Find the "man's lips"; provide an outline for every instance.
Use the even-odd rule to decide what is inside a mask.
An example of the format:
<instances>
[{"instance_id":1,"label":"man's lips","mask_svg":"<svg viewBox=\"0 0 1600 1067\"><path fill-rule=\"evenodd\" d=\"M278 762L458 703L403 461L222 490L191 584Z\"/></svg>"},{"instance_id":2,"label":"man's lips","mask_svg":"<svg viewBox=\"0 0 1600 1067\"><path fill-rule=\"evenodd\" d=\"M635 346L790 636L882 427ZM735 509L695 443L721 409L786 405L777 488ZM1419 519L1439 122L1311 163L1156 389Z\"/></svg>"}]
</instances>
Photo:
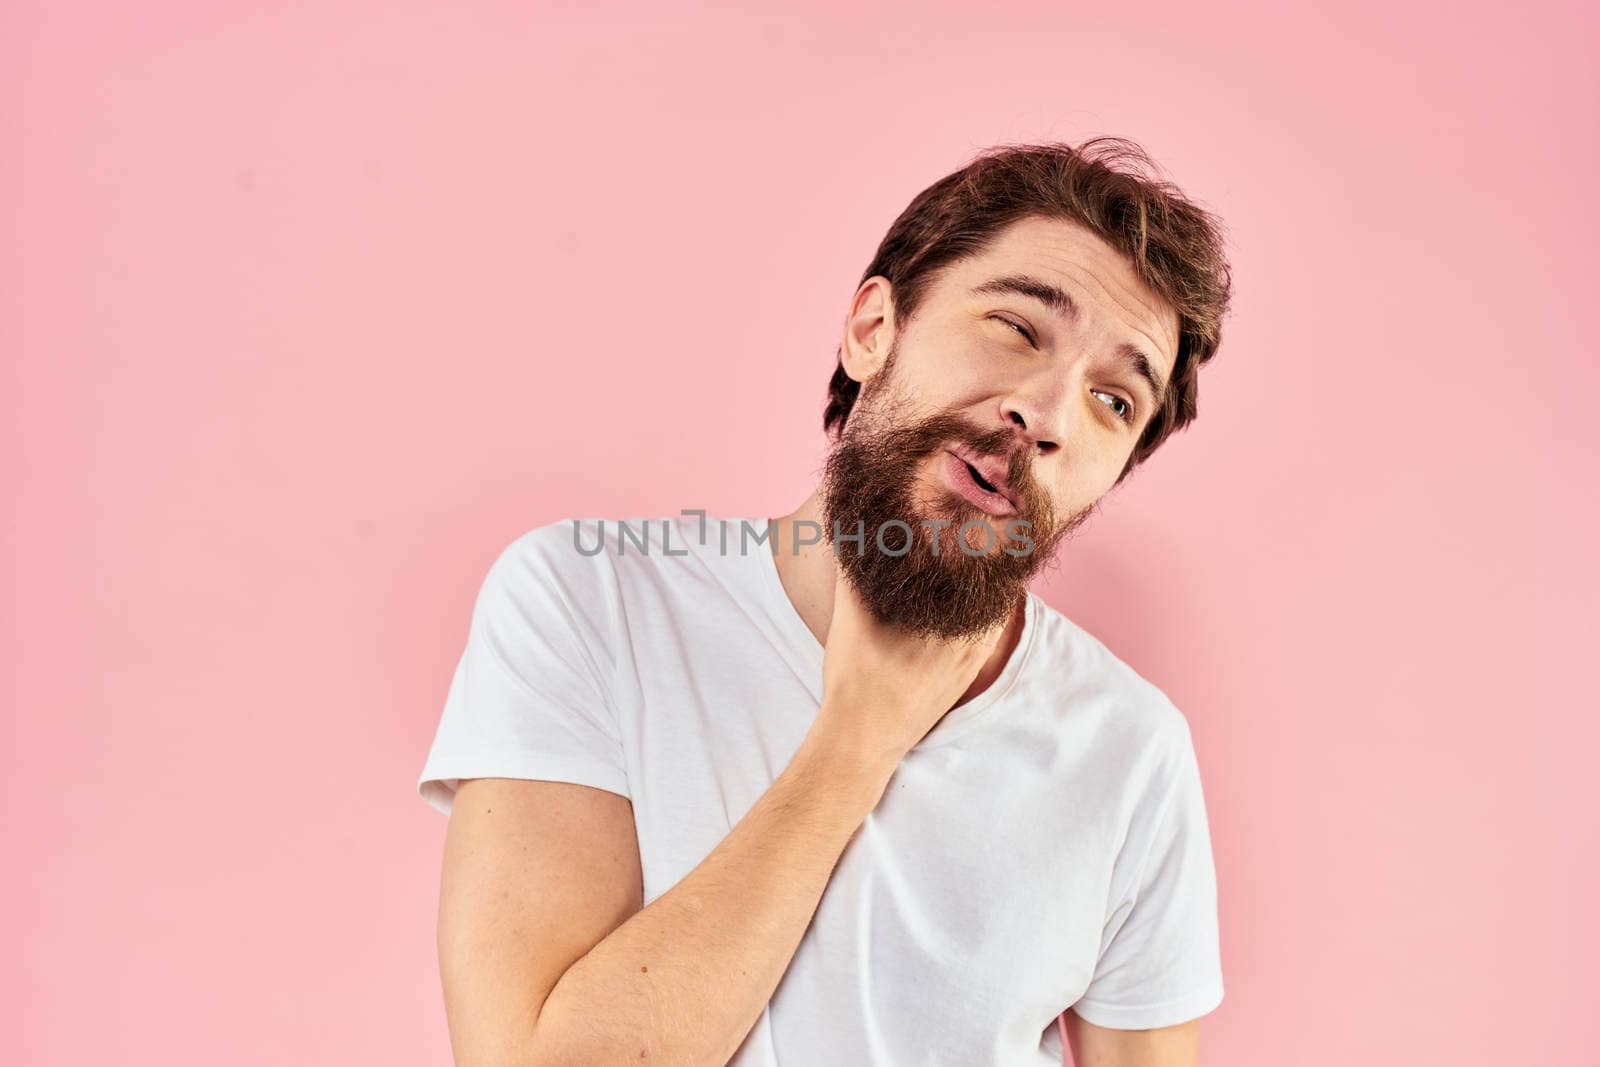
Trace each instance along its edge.
<instances>
[{"instance_id":1,"label":"man's lips","mask_svg":"<svg viewBox=\"0 0 1600 1067\"><path fill-rule=\"evenodd\" d=\"M983 478L999 494L1020 510L1018 496L1011 486L1008 477L1008 462L1001 457L980 455L963 445L958 444L949 449L966 463L971 464Z\"/></svg>"},{"instance_id":2,"label":"man's lips","mask_svg":"<svg viewBox=\"0 0 1600 1067\"><path fill-rule=\"evenodd\" d=\"M962 446L956 445L946 450L944 469L946 479L957 493L990 515L1001 516L1019 511L1015 493L1006 477L1005 463L997 457L981 456Z\"/></svg>"}]
</instances>

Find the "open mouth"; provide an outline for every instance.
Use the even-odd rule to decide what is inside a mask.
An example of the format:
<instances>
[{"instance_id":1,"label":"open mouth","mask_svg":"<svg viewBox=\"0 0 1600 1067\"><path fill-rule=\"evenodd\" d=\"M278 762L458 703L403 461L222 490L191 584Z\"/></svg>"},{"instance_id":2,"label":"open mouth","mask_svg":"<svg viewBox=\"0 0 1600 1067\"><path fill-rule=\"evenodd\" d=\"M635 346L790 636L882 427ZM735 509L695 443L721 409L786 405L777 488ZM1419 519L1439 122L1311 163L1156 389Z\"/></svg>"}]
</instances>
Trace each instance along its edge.
<instances>
[{"instance_id":1,"label":"open mouth","mask_svg":"<svg viewBox=\"0 0 1600 1067\"><path fill-rule=\"evenodd\" d=\"M999 490L985 479L977 469L970 463L966 463L966 468L976 483L986 491L999 494Z\"/></svg>"},{"instance_id":2,"label":"open mouth","mask_svg":"<svg viewBox=\"0 0 1600 1067\"><path fill-rule=\"evenodd\" d=\"M1009 490L986 477L975 463L969 461L952 450L946 450L944 458L944 479L947 486L957 494L984 513L997 517L1016 513L1017 509L1012 502Z\"/></svg>"}]
</instances>

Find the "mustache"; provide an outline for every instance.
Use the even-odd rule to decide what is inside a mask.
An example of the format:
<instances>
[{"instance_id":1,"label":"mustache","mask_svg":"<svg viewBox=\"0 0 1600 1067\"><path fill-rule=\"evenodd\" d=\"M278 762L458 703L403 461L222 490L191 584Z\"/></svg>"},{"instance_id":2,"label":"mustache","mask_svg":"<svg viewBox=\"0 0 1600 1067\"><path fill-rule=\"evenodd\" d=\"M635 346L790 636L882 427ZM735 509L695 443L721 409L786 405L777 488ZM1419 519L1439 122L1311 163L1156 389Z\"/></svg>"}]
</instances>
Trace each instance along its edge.
<instances>
[{"instance_id":1,"label":"mustache","mask_svg":"<svg viewBox=\"0 0 1600 1067\"><path fill-rule=\"evenodd\" d=\"M1007 480L1017 496L1021 511L1032 514L1039 500L1038 487L1033 475L1031 449L1016 446L1016 433L1007 426L986 430L960 414L942 411L907 425L869 431L862 435L870 440L863 442L875 453L881 455L901 454L907 460L919 459L945 448L951 441L957 441L981 456L1000 458L1006 462Z\"/></svg>"}]
</instances>

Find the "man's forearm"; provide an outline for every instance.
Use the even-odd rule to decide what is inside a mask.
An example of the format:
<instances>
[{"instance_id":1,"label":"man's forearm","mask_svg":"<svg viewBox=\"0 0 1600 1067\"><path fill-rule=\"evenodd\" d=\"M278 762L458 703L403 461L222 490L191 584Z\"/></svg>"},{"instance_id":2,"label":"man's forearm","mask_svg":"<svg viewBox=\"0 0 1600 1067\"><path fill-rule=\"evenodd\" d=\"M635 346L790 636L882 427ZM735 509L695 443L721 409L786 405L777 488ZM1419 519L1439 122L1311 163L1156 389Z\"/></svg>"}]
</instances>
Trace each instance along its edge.
<instances>
[{"instance_id":1,"label":"man's forearm","mask_svg":"<svg viewBox=\"0 0 1600 1067\"><path fill-rule=\"evenodd\" d=\"M882 758L855 757L846 746L812 731L783 772L722 841L682 880L619 926L567 970L543 1004L534 1027L533 1062L541 1064L636 1062L643 1058L654 1064L723 1064L733 1055L769 1000L798 947L842 852L880 798L897 765Z\"/></svg>"}]
</instances>

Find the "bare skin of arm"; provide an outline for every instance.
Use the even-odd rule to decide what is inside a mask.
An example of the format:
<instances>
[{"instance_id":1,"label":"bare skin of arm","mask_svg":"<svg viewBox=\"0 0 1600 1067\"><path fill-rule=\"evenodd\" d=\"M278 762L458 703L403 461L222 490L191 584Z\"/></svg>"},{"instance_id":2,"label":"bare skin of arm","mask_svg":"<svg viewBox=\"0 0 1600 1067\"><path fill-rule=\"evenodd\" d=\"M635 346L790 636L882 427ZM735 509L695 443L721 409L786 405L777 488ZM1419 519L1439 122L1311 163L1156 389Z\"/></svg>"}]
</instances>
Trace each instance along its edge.
<instances>
[{"instance_id":1,"label":"bare skin of arm","mask_svg":"<svg viewBox=\"0 0 1600 1067\"><path fill-rule=\"evenodd\" d=\"M877 622L841 580L837 585L824 662L824 699L813 726L787 767L722 841L682 880L642 909L637 845L628 800L600 790L560 783L482 779L461 783L452 811L441 890L440 957L453 1048L460 1067L613 1063L724 1064L737 1050L769 1001L805 933L838 860L867 814L875 807L900 761L962 696L1001 637L998 630L976 642L945 642L912 637Z\"/></svg>"},{"instance_id":2,"label":"bare skin of arm","mask_svg":"<svg viewBox=\"0 0 1600 1067\"><path fill-rule=\"evenodd\" d=\"M1200 1020L1196 1019L1173 1026L1142 1030L1109 1029L1093 1025L1069 1009L1065 1016L1068 1039L1076 1067L1197 1067Z\"/></svg>"}]
</instances>

